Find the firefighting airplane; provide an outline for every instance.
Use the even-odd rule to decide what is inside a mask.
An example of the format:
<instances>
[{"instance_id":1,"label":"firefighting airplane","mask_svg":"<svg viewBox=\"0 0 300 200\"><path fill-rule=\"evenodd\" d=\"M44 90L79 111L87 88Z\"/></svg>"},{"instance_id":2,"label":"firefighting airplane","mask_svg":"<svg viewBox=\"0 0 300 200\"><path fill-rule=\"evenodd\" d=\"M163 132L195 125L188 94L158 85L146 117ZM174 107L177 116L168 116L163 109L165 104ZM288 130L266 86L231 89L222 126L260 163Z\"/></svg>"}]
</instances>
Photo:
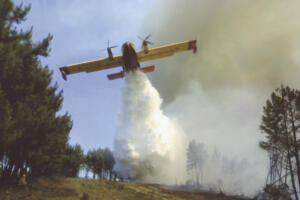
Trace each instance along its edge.
<instances>
[{"instance_id":1,"label":"firefighting airplane","mask_svg":"<svg viewBox=\"0 0 300 200\"><path fill-rule=\"evenodd\" d=\"M124 77L125 73L139 69L145 73L154 71L154 65L149 66L141 68L139 63L142 62L161 58L171 56L176 53L188 50L193 50L193 54L197 52L196 40L185 41L183 42L171 44L154 48L148 48L148 44L154 44L147 40L150 36L149 34L143 41L142 45L143 49L142 51L136 52L135 46L129 42L124 43L122 47L122 55L114 56L111 49L117 46L111 47L107 46L108 58L101 59L65 66L60 68L61 73L64 80L67 80L67 75L82 72L86 72L88 73L97 71L116 67L121 66L123 67L123 71L116 73L107 75L108 79L111 80Z\"/></svg>"}]
</instances>

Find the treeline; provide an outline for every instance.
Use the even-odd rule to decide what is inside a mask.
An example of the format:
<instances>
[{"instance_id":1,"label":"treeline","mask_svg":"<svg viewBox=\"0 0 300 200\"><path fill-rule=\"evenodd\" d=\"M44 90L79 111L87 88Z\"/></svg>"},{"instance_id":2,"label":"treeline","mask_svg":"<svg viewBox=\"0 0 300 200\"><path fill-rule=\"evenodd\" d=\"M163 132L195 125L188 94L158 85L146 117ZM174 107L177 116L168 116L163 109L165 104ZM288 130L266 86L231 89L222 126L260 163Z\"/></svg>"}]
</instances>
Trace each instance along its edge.
<instances>
[{"instance_id":1,"label":"treeline","mask_svg":"<svg viewBox=\"0 0 300 200\"><path fill-rule=\"evenodd\" d=\"M260 128L266 137L266 140L260 142L260 147L268 152L269 162L269 170L266 183L265 191L271 195L279 197L280 196L287 199L290 195L294 195L294 199L298 200L299 196L298 192L300 185L300 129L300 91L286 86L282 86L276 89L271 95L270 99L268 99L263 109L263 115Z\"/></svg>"},{"instance_id":2,"label":"treeline","mask_svg":"<svg viewBox=\"0 0 300 200\"><path fill-rule=\"evenodd\" d=\"M62 91L58 89L57 83L52 83L52 73L47 66L42 66L40 59L41 56L47 57L49 53L49 45L53 36L49 35L40 42L33 43L32 38L32 29L25 31L17 28L24 20L30 9L30 6L17 6L10 0L0 0L0 115L0 183L16 182L24 173L30 178L45 176L63 176L72 177L77 176L80 170L84 168L102 178L109 178L113 177L112 169L114 164L112 152L108 149L100 149L88 152L86 156L79 145L72 146L68 144L69 137L69 133L72 127L71 117L68 113L62 114L57 114L61 108L63 100Z\"/></svg>"},{"instance_id":3,"label":"treeline","mask_svg":"<svg viewBox=\"0 0 300 200\"><path fill-rule=\"evenodd\" d=\"M88 152L84 158L83 167L84 165L83 169L85 170L85 177L87 178L89 177L89 173L92 173L92 177L94 178L99 177L97 178L109 179L109 180L117 178L117 175L113 170L115 164L115 160L112 152L107 148L103 149L99 148L99 149L88 151Z\"/></svg>"},{"instance_id":4,"label":"treeline","mask_svg":"<svg viewBox=\"0 0 300 200\"><path fill-rule=\"evenodd\" d=\"M109 180L117 178L117 174L112 170L115 164L115 160L112 151L108 148L104 149L100 148L93 150L91 150L84 154L82 149L79 144L67 147L64 154L63 153L63 158L60 166L58 166L56 176L65 177L78 177L82 172L82 177L85 172L85 178L89 178L91 173L92 178L110 179Z\"/></svg>"}]
</instances>

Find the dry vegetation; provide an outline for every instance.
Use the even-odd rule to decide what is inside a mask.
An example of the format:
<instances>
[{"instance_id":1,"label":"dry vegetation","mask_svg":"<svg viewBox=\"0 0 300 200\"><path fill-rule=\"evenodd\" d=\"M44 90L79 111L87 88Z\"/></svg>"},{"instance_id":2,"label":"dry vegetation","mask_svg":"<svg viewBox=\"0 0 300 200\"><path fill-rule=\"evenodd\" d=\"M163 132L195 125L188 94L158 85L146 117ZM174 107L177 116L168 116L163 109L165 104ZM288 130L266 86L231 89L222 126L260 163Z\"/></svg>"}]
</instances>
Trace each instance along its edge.
<instances>
[{"instance_id":1,"label":"dry vegetation","mask_svg":"<svg viewBox=\"0 0 300 200\"><path fill-rule=\"evenodd\" d=\"M12 187L0 189L0 199L3 200L30 200L63 200L111 200L163 200L167 199L178 200L184 200L188 199L199 200L210 199L208 200L227 199L239 199L222 195L216 195L167 190L163 189L156 185L142 184L118 182L102 180L97 180L73 178L64 178L66 179L58 178L52 179L46 178L48 179L39 179L25 186Z\"/></svg>"}]
</instances>

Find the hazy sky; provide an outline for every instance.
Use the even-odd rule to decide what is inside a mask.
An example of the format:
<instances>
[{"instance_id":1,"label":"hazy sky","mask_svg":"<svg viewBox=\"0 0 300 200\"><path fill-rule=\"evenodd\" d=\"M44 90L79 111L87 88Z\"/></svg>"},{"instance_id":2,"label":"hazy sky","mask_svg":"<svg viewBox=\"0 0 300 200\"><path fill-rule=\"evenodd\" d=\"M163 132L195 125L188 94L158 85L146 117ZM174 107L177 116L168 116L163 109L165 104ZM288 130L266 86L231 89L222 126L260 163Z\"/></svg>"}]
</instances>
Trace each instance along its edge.
<instances>
[{"instance_id":1,"label":"hazy sky","mask_svg":"<svg viewBox=\"0 0 300 200\"><path fill-rule=\"evenodd\" d=\"M42 58L43 65L48 65L50 69L54 71L53 78L53 82L58 82L59 88L64 90L64 98L63 107L61 113L68 112L71 116L74 124L70 134L70 144L78 143L86 150L91 148L106 147L112 148L113 140L115 132L116 122L120 106L120 88L124 85L124 80L109 81L105 75L113 72L120 71L121 68L88 74L84 73L73 75L68 77L68 81L64 81L61 76L59 70L60 66L102 58L107 56L106 48L108 39L111 45L119 45L113 51L115 55L120 54L120 48L125 41L132 41L140 49L141 41L137 39L137 35L147 35L141 29L142 22L145 21L144 17L149 11L155 2L154 0L146 1L137 0L131 1L114 0L106 1L91 0L85 1L76 0L70 1L54 0L50 1L42 0L37 1L31 0L14 0L15 4L19 4L23 1L25 5L31 4L31 9L26 21L22 26L26 29L33 26L33 41L40 41L50 33L54 36L51 45L50 57Z\"/></svg>"}]
</instances>

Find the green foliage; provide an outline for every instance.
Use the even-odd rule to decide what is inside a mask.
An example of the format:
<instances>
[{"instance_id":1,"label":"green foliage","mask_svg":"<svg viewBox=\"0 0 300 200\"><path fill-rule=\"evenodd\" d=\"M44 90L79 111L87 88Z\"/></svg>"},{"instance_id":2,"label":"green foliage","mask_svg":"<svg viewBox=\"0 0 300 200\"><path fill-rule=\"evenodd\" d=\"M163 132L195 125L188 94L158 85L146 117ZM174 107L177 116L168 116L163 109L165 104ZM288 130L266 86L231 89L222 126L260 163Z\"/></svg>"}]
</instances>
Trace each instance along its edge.
<instances>
[{"instance_id":1,"label":"green foliage","mask_svg":"<svg viewBox=\"0 0 300 200\"><path fill-rule=\"evenodd\" d=\"M111 171L112 171L113 168L115 164L115 160L113 154L110 150L111 149L105 148L104 153L103 151L103 156L104 170Z\"/></svg>"},{"instance_id":2,"label":"green foliage","mask_svg":"<svg viewBox=\"0 0 300 200\"><path fill-rule=\"evenodd\" d=\"M58 169L58 173L57 174L58 176L71 177L77 177L80 170L84 161L84 156L83 151L80 146L78 144L74 146L67 145L65 152L64 152L61 164L57 169Z\"/></svg>"},{"instance_id":3,"label":"green foliage","mask_svg":"<svg viewBox=\"0 0 300 200\"><path fill-rule=\"evenodd\" d=\"M86 156L86 164L88 167L93 173L93 178L95 178L96 173L100 178L101 176L103 165L103 150L100 148L96 150L88 151L88 152Z\"/></svg>"},{"instance_id":4,"label":"green foliage","mask_svg":"<svg viewBox=\"0 0 300 200\"><path fill-rule=\"evenodd\" d=\"M85 162L86 170L91 170L93 173L93 177L94 179L96 174L97 174L99 178L103 178L110 179L112 178L112 172L115 162L115 158L114 160L113 154L108 148L104 149L98 148L98 149L90 151L89 150L85 158Z\"/></svg>"},{"instance_id":5,"label":"green foliage","mask_svg":"<svg viewBox=\"0 0 300 200\"><path fill-rule=\"evenodd\" d=\"M267 141L260 143L260 147L268 151L274 148L278 148L278 150L285 148L289 145L293 143L293 132L298 132L300 127L298 127L300 116L300 91L287 87L281 86L281 88L277 88L276 91L271 94L270 100L267 100L266 104L263 109L264 114L262 118L262 122L260 128L266 135Z\"/></svg>"},{"instance_id":6,"label":"green foliage","mask_svg":"<svg viewBox=\"0 0 300 200\"><path fill-rule=\"evenodd\" d=\"M263 199L272 200L278 200L282 199L286 200L290 200L292 199L289 193L289 188L287 184L275 185L269 185L269 184L264 187L264 192Z\"/></svg>"},{"instance_id":7,"label":"green foliage","mask_svg":"<svg viewBox=\"0 0 300 200\"><path fill-rule=\"evenodd\" d=\"M300 91L282 86L276 89L271 95L270 99L268 99L263 109L263 114L260 128L266 137L266 140L260 142L260 147L268 152L270 161L270 167L267 179L267 181L272 187L270 191L282 185L291 184L293 188L295 199L298 199L297 194L297 190L300 184L300 172L299 149L300 145L298 137L300 130ZM298 178L298 187L296 185L296 178Z\"/></svg>"},{"instance_id":8,"label":"green foliage","mask_svg":"<svg viewBox=\"0 0 300 200\"><path fill-rule=\"evenodd\" d=\"M52 36L50 35L40 42L32 43L32 29L26 31L18 30L17 25L25 20L25 17L30 10L30 6L16 6L9 0L0 0L0 118L1 122L0 127L0 160L2 168L2 178L18 177L23 173L29 173L33 176L51 175L55 173L57 166L59 166L62 160L62 156L65 149L72 123L68 114L58 116L57 113L60 109L63 101L62 91L58 91L58 86L51 84L52 76L52 72L46 67L42 67L39 56L48 56L49 52L49 46Z\"/></svg>"}]
</instances>

